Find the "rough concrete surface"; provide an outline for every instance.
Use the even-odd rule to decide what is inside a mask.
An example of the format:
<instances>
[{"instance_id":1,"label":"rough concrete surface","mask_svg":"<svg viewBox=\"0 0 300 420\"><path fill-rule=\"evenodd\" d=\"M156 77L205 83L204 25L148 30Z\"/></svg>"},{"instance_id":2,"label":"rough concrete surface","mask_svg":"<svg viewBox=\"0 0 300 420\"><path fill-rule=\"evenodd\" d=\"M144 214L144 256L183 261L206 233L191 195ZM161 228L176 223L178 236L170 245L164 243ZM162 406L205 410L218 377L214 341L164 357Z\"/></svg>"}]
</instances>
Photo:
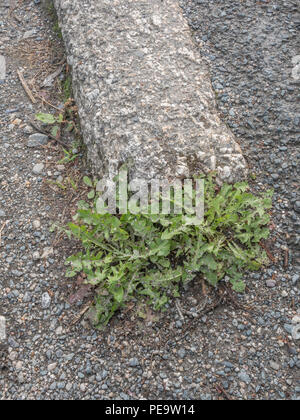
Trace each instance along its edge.
<instances>
[{"instance_id":1,"label":"rough concrete surface","mask_svg":"<svg viewBox=\"0 0 300 420\"><path fill-rule=\"evenodd\" d=\"M97 176L112 178L123 163L129 166L131 176L145 179L187 177L204 171L217 170L220 180L231 181L242 178L246 172L246 163L230 129L221 121L216 110L215 96L207 69L193 42L189 28L183 16L177 0L113 0L55 0L67 52L68 61L73 71L73 85L81 119L83 138L87 146L88 155Z\"/></svg>"}]
</instances>

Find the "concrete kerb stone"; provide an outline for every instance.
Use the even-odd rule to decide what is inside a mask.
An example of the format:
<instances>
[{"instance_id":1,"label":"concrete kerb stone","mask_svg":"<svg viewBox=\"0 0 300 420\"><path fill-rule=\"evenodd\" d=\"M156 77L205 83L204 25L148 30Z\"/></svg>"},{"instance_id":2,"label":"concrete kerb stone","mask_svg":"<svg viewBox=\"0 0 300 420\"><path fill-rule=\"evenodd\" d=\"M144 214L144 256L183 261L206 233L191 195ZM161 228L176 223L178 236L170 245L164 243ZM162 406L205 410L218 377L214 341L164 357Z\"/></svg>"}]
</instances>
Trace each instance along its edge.
<instances>
[{"instance_id":1,"label":"concrete kerb stone","mask_svg":"<svg viewBox=\"0 0 300 420\"><path fill-rule=\"evenodd\" d=\"M156 178L173 179L179 177L189 177L198 173L216 171L220 182L232 182L244 178L247 173L247 165L234 135L219 117L209 74L206 66L196 48L186 21L176 0L116 0L112 2L108 0L54 0L66 47L68 63L72 66L73 92L79 109L83 138L87 148L87 155L96 176L112 179L124 163L129 169L130 177L150 180Z\"/></svg>"}]
</instances>

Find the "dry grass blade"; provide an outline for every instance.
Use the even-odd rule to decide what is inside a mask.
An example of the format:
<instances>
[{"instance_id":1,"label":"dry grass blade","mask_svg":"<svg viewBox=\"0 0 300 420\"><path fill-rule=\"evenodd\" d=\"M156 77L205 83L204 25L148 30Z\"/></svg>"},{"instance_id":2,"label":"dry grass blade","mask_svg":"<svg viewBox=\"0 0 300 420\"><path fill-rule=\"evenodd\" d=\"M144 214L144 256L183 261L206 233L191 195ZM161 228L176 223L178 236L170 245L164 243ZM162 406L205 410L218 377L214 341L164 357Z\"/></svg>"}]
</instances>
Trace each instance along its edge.
<instances>
[{"instance_id":1,"label":"dry grass blade","mask_svg":"<svg viewBox=\"0 0 300 420\"><path fill-rule=\"evenodd\" d=\"M91 301L79 314L71 323L70 325L72 326L74 325L78 322L79 322L83 315L89 310L91 306Z\"/></svg>"},{"instance_id":2,"label":"dry grass blade","mask_svg":"<svg viewBox=\"0 0 300 420\"><path fill-rule=\"evenodd\" d=\"M184 320L184 317L182 313L182 310L179 303L177 299L176 298L175 303L176 307L178 312L181 319L182 320Z\"/></svg>"},{"instance_id":3,"label":"dry grass blade","mask_svg":"<svg viewBox=\"0 0 300 420\"><path fill-rule=\"evenodd\" d=\"M57 78L64 69L65 65L65 64L63 64L54 72L47 76L41 85L41 87L51 87L52 84L56 78L56 76Z\"/></svg>"},{"instance_id":4,"label":"dry grass blade","mask_svg":"<svg viewBox=\"0 0 300 420\"><path fill-rule=\"evenodd\" d=\"M20 70L17 70L17 73L23 87L26 93L34 105L35 104L37 103L37 102L28 86L25 80L23 75Z\"/></svg>"},{"instance_id":5,"label":"dry grass blade","mask_svg":"<svg viewBox=\"0 0 300 420\"><path fill-rule=\"evenodd\" d=\"M1 248L2 234L2 233L4 229L8 222L6 222L8 221L4 222L0 230L0 246Z\"/></svg>"},{"instance_id":6,"label":"dry grass blade","mask_svg":"<svg viewBox=\"0 0 300 420\"><path fill-rule=\"evenodd\" d=\"M44 98L40 96L40 95L36 93L36 96L44 103L56 110L60 112L64 111L62 109L57 107L49 102Z\"/></svg>"}]
</instances>

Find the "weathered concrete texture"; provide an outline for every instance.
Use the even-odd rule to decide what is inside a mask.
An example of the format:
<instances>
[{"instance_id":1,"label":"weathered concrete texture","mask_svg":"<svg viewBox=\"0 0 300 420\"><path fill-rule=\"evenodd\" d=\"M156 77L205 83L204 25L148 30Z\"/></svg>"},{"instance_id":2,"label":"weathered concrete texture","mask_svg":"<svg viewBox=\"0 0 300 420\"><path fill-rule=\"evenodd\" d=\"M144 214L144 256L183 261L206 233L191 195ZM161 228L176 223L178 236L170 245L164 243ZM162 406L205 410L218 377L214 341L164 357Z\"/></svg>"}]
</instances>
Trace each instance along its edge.
<instances>
[{"instance_id":1,"label":"weathered concrete texture","mask_svg":"<svg viewBox=\"0 0 300 420\"><path fill-rule=\"evenodd\" d=\"M88 150L88 156L97 175L112 177L123 163L130 163L130 175L144 178L189 176L194 173L217 169L221 180L232 181L240 178L246 174L246 165L239 146L235 141L233 134L219 118L208 72L193 43L189 29L176 0L54 0L67 50L68 62L72 65L74 93L79 109L84 139Z\"/></svg>"}]
</instances>

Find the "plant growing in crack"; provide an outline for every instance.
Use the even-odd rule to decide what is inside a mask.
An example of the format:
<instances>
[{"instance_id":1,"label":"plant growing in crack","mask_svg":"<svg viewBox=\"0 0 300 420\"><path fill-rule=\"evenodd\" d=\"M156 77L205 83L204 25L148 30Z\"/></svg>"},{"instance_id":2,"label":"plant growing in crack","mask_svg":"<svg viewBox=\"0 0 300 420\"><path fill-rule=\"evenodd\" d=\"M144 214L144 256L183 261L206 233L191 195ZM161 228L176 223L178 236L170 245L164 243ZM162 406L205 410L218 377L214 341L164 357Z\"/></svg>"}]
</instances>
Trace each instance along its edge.
<instances>
[{"instance_id":1,"label":"plant growing in crack","mask_svg":"<svg viewBox=\"0 0 300 420\"><path fill-rule=\"evenodd\" d=\"M65 103L61 113L56 114L44 113L37 113L35 116L36 120L40 121L47 129L41 131L46 133L53 139L60 143L63 147L64 157L59 163L68 163L72 162L80 155L79 151L80 147L80 140L73 141L70 149L61 139L64 133L74 132L75 136L78 138L80 132L77 121L77 107L74 103L74 100L70 98Z\"/></svg>"},{"instance_id":2,"label":"plant growing in crack","mask_svg":"<svg viewBox=\"0 0 300 420\"><path fill-rule=\"evenodd\" d=\"M96 291L95 306L97 313L95 323L99 325L108 323L114 313L131 302L141 299L156 310L163 309L172 297L180 296L180 286L191 281L197 276L201 276L213 287L217 287L220 282L225 279L230 282L234 291L241 293L245 291L246 284L244 278L245 270L257 270L263 265L268 263L267 255L260 245L261 240L268 238L270 217L268 212L272 204L272 191L268 191L258 196L252 195L246 182L237 183L233 185L224 184L220 189L217 185L212 174L205 177L205 215L203 221L199 226L189 222L189 215L137 214L98 214L96 205L98 194L95 190L95 183L86 176L83 181L89 188L87 201L80 201L74 220L62 229L69 238L74 237L82 243L82 251L68 258L66 262L68 266L67 277L73 277L83 273L86 279L86 283L94 286Z\"/></svg>"}]
</instances>

